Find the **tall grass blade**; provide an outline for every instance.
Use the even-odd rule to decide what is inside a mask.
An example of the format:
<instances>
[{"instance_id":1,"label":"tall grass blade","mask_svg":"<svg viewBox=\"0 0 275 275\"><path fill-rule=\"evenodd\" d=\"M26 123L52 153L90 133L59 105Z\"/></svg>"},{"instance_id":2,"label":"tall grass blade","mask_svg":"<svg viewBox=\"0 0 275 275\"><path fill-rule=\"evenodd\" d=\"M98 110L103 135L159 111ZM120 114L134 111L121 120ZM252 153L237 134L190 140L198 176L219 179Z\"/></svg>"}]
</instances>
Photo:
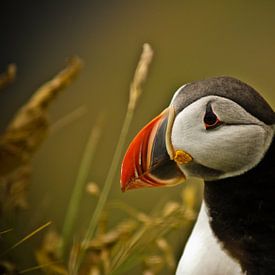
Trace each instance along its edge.
<instances>
[{"instance_id":1,"label":"tall grass blade","mask_svg":"<svg viewBox=\"0 0 275 275\"><path fill-rule=\"evenodd\" d=\"M62 238L61 255L64 255L66 252L71 239L72 239L72 234L79 208L80 203L82 196L83 191L87 182L87 180L91 165L99 139L101 135L102 116L100 116L97 122L91 131L91 132L84 150L84 153L81 161L80 166L76 180L76 182L73 189L65 219L62 232Z\"/></svg>"},{"instance_id":2,"label":"tall grass blade","mask_svg":"<svg viewBox=\"0 0 275 275\"><path fill-rule=\"evenodd\" d=\"M83 248L87 247L87 245L93 236L101 214L104 207L107 199L115 176L119 165L123 147L125 143L126 139L134 113L139 96L140 97L142 90L142 85L146 78L148 71L149 66L152 60L153 52L149 44L144 44L142 53L138 64L135 73L133 80L130 87L130 97L129 101L126 115L124 119L121 131L115 151L104 185L96 207L93 215L90 221L87 232L84 238L83 243ZM82 260L84 251L79 254L78 268Z\"/></svg>"},{"instance_id":3,"label":"tall grass blade","mask_svg":"<svg viewBox=\"0 0 275 275\"><path fill-rule=\"evenodd\" d=\"M0 255L1 256L2 256L6 254L10 251L22 244L22 243L26 241L32 237L36 234L41 231L53 223L50 221L48 222L43 225L39 227L23 238L16 243L5 251L5 252Z\"/></svg>"},{"instance_id":4,"label":"tall grass blade","mask_svg":"<svg viewBox=\"0 0 275 275\"><path fill-rule=\"evenodd\" d=\"M58 120L54 123L52 125L50 129L51 133L52 134L53 134L76 121L82 117L87 113L87 109L86 106L82 105L63 117Z\"/></svg>"},{"instance_id":5,"label":"tall grass blade","mask_svg":"<svg viewBox=\"0 0 275 275\"><path fill-rule=\"evenodd\" d=\"M19 271L19 274L24 274L35 271L42 269L46 267L60 263L60 261L52 261L54 262L50 262L46 264L40 265L38 265L24 269Z\"/></svg>"}]
</instances>

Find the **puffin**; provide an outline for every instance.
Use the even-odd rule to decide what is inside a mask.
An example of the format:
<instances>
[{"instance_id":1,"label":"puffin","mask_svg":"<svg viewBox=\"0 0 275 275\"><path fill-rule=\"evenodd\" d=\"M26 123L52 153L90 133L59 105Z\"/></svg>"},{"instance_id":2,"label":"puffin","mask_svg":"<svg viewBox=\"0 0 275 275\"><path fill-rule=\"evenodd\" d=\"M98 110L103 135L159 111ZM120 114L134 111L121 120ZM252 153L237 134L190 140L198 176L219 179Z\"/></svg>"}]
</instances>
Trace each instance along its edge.
<instances>
[{"instance_id":1,"label":"puffin","mask_svg":"<svg viewBox=\"0 0 275 275\"><path fill-rule=\"evenodd\" d=\"M240 274L255 275L275 275L275 151L273 139L275 130L275 114L272 108L262 96L253 88L247 84L235 78L226 76L220 76L185 84L176 91L169 106L144 127L134 138L130 144L122 161L120 182L122 191L145 187L164 187L176 185L189 178L195 177L203 180L204 184L203 198L197 219L179 262L176 272L177 275L236 275Z\"/></svg>"}]
</instances>

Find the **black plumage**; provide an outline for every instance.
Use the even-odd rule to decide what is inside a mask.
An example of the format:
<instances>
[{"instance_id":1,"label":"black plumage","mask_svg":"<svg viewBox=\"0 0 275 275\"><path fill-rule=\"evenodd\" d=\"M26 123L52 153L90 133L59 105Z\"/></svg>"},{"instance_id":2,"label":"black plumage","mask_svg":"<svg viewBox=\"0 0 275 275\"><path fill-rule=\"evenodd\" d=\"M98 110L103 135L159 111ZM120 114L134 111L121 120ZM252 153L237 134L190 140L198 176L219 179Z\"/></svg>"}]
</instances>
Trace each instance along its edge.
<instances>
[{"instance_id":1,"label":"black plumage","mask_svg":"<svg viewBox=\"0 0 275 275\"><path fill-rule=\"evenodd\" d=\"M270 275L275 274L275 166L275 145L274 140L262 161L254 168L242 175L205 183L204 197L209 210L211 228L222 244L227 252L239 262L243 270L249 275Z\"/></svg>"}]
</instances>

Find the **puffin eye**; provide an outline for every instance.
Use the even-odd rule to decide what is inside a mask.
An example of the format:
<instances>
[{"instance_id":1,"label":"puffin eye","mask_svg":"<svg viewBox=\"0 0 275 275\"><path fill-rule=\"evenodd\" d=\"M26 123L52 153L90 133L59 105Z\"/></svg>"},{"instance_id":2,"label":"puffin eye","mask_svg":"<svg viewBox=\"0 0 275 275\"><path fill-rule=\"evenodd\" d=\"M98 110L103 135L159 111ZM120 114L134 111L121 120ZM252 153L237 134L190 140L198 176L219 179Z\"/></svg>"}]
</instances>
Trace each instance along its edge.
<instances>
[{"instance_id":1,"label":"puffin eye","mask_svg":"<svg viewBox=\"0 0 275 275\"><path fill-rule=\"evenodd\" d=\"M212 129L215 128L221 124L221 122L213 111L211 106L209 103L206 108L206 110L204 118L204 122L206 130Z\"/></svg>"}]
</instances>

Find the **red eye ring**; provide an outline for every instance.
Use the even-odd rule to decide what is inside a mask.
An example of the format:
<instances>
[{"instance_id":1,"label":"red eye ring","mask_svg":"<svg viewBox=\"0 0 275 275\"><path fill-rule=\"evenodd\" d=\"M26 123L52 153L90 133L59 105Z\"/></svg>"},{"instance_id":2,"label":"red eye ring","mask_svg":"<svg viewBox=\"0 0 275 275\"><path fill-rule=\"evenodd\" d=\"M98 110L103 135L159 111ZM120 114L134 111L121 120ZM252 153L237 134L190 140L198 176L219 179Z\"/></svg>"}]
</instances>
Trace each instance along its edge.
<instances>
[{"instance_id":1,"label":"red eye ring","mask_svg":"<svg viewBox=\"0 0 275 275\"><path fill-rule=\"evenodd\" d=\"M204 117L204 123L206 130L212 129L217 127L218 126L222 123L217 116L213 111L210 104L208 104L206 108L206 111Z\"/></svg>"},{"instance_id":2,"label":"red eye ring","mask_svg":"<svg viewBox=\"0 0 275 275\"><path fill-rule=\"evenodd\" d=\"M216 121L213 123L212 124L204 123L205 125L206 130L212 129L217 127L223 123L217 118L216 117Z\"/></svg>"}]
</instances>

